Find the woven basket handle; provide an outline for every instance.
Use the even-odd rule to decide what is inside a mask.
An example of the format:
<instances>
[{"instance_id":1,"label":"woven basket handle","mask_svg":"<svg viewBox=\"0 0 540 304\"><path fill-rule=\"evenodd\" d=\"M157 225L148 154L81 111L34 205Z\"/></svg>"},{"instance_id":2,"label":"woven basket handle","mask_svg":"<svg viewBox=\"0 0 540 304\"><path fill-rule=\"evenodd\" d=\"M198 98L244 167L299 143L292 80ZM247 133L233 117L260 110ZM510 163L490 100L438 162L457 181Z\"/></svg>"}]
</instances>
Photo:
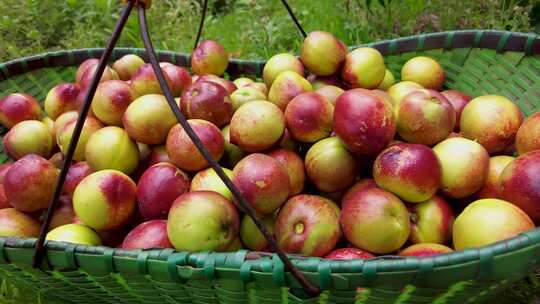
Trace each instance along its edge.
<instances>
[{"instance_id":1,"label":"woven basket handle","mask_svg":"<svg viewBox=\"0 0 540 304\"><path fill-rule=\"evenodd\" d=\"M138 7L139 25L142 39L157 79L171 109L177 120L186 132L197 148L224 183L231 191L239 205L252 219L270 245L271 249L276 253L285 266L302 286L305 292L312 297L320 294L320 289L308 280L292 263L285 253L279 249L276 241L266 228L264 224L257 216L255 211L241 193L224 172L220 165L211 155L181 112L169 88L153 47L146 21L146 1L140 0L127 0L126 4L109 42L99 61L98 67L85 97L83 106L79 116L56 184L54 193L49 204L36 246L32 265L36 268L42 264L45 251L45 238L52 218L52 214L55 209L62 191L66 176L82 131L83 126L102 75L128 18L133 8Z\"/></svg>"}]
</instances>

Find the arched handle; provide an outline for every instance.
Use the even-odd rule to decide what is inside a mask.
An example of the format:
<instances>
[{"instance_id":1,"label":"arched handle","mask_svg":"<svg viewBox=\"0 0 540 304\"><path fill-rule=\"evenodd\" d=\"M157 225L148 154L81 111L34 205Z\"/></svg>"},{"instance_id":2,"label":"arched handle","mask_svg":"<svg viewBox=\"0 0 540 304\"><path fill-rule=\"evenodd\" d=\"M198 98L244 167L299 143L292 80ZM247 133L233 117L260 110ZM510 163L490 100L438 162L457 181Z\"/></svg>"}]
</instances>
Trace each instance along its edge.
<instances>
[{"instance_id":1,"label":"arched handle","mask_svg":"<svg viewBox=\"0 0 540 304\"><path fill-rule=\"evenodd\" d=\"M161 88L173 113L180 124L197 148L227 187L231 192L242 209L250 216L269 244L271 248L279 257L285 266L302 286L308 295L314 297L320 294L320 289L307 279L292 263L285 253L278 247L277 243L265 226L249 203L225 173L220 165L211 155L181 112L171 93L160 66L151 41L146 20L146 12L143 6L139 6L138 11L140 32L152 66L156 75Z\"/></svg>"}]
</instances>

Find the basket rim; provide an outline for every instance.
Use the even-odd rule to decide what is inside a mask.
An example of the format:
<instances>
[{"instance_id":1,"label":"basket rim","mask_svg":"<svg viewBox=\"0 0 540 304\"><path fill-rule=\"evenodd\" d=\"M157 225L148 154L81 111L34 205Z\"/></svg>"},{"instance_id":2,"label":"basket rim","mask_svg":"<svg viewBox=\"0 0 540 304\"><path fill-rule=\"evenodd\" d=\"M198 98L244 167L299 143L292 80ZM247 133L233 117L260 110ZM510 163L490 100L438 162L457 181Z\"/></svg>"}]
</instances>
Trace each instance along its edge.
<instances>
[{"instance_id":1,"label":"basket rim","mask_svg":"<svg viewBox=\"0 0 540 304\"><path fill-rule=\"evenodd\" d=\"M491 49L501 52L522 52L528 55L535 55L540 54L540 36L534 33L530 33L494 30L457 30L414 35L368 43L349 47L350 50L361 47L374 47L384 55L393 55L406 52L422 51L434 49L478 48ZM0 81L40 68L60 66L72 66L90 58L99 58L105 48L83 48L77 49L53 51L14 59L0 64ZM247 60L232 58L228 70L240 74L256 75L261 73L266 60ZM190 54L163 50L156 50L157 54L160 60L172 62L182 66L190 67ZM136 54L148 61L146 51L141 48L120 47L113 49L112 60L128 54ZM244 68L251 65L251 68Z\"/></svg>"},{"instance_id":2,"label":"basket rim","mask_svg":"<svg viewBox=\"0 0 540 304\"><path fill-rule=\"evenodd\" d=\"M401 53L434 49L477 48L493 49L499 52L522 52L530 56L540 54L540 37L533 33L526 33L490 30L459 30L416 35L370 43L364 45L351 47L351 49L366 46L377 48L383 55L392 55ZM388 272L417 271L426 265L431 265L434 270L442 267L463 265L473 262L480 262L479 272L486 263L486 257L490 262L494 257L512 253L524 249L540 250L540 226L534 229L509 239L485 246L425 258L390 256L381 256L368 260L339 261L339 263L328 262L331 273L351 273L351 269L358 269L358 273L363 273L368 269L375 270L375 274ZM73 66L89 58L99 57L104 49L100 48L90 48L64 51L55 51L16 59L0 64L0 82L11 77L41 68L60 66ZM148 261L162 261L170 259L172 255L186 253L169 249L133 250L125 250L112 248L114 256L138 259L140 252L153 252L148 257ZM106 252L110 252L111 248L105 247L91 247L60 242L46 241L47 251L69 251L81 254L102 255ZM4 250L10 248L32 249L36 239L24 239L0 237L0 260L6 261ZM231 59L229 68L246 73L260 73L266 61L260 60ZM190 55L168 51L157 51L159 59L188 66ZM313 267L301 261L310 260L330 261L319 258L290 255L297 267L303 272L313 272ZM131 53L146 57L144 49L132 48L116 48L113 53L113 59ZM237 252L220 253L236 259L240 254L244 263L248 251L242 250ZM276 254L269 254L273 269L282 267ZM214 265L221 267L239 269L241 265L232 266L228 265ZM209 253L190 253L190 255L207 254Z\"/></svg>"}]
</instances>

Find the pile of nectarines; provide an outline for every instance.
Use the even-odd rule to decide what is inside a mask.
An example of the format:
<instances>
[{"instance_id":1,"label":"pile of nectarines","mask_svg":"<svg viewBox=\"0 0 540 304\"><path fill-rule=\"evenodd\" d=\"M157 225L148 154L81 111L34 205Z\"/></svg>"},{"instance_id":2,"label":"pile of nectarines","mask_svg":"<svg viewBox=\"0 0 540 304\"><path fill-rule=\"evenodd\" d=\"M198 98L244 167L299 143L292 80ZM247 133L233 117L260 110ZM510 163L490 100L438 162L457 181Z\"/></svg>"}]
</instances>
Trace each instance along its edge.
<instances>
[{"instance_id":1,"label":"pile of nectarines","mask_svg":"<svg viewBox=\"0 0 540 304\"><path fill-rule=\"evenodd\" d=\"M518 106L502 95L471 96L455 90L445 90L445 69L434 59L422 56L411 58L402 66L400 81L386 68L383 56L375 48L363 47L351 51L333 34L317 31L306 36L299 58L286 53L273 56L266 62L261 79L242 77L231 80L225 75L230 55L218 42L205 40L192 52L191 70L165 62L160 63L170 89L183 114L212 157L217 160L285 252L337 259L368 259L380 255L427 256L491 244L534 228L540 221L540 112L526 119ZM170 247L187 251L232 251L244 248L256 251L269 251L269 245L249 216L245 215L233 196L174 117L151 66L136 55L126 55L105 69L84 125L47 239L89 245L103 244L127 249ZM0 236L37 237L43 212L47 208L84 99L99 62L91 58L80 65L72 83L61 83L50 90L42 104L23 92L0 98L0 123L10 130L3 138L4 149L13 161L0 165Z\"/></svg>"}]
</instances>

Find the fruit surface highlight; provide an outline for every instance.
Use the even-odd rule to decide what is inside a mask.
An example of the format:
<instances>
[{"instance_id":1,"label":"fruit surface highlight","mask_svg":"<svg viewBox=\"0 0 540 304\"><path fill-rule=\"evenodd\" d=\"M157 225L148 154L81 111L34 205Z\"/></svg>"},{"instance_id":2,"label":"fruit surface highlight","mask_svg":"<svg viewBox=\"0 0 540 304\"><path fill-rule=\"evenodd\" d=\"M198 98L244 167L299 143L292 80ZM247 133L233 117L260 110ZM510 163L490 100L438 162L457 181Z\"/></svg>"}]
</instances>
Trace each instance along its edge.
<instances>
[{"instance_id":1,"label":"fruit surface highlight","mask_svg":"<svg viewBox=\"0 0 540 304\"><path fill-rule=\"evenodd\" d=\"M312 85L303 77L299 74L295 72L291 71L285 71L279 74L272 84L268 93L268 100L276 105L284 112L287 107L288 103L294 98L302 93L314 91Z\"/></svg>"},{"instance_id":2,"label":"fruit surface highlight","mask_svg":"<svg viewBox=\"0 0 540 304\"><path fill-rule=\"evenodd\" d=\"M202 251L213 251L226 249L237 237L239 229L239 216L233 204L218 193L210 191L197 191L183 194L176 199L173 204L169 213L167 223L167 230L170 241L177 250L193 252Z\"/></svg>"},{"instance_id":3,"label":"fruit surface highlight","mask_svg":"<svg viewBox=\"0 0 540 304\"><path fill-rule=\"evenodd\" d=\"M193 142L180 124L176 124L169 132L166 143L166 148L171 162L183 170L192 171L198 171L210 167L207 161L199 151ZM219 128L210 122L204 120L194 119L190 119L188 122L194 131L214 159L218 161L224 153L225 143L223 136Z\"/></svg>"},{"instance_id":4,"label":"fruit surface highlight","mask_svg":"<svg viewBox=\"0 0 540 304\"><path fill-rule=\"evenodd\" d=\"M40 230L40 224L38 221L22 212L17 210L13 208L5 208L0 210L0 236L5 237L33 238L37 238L39 234Z\"/></svg>"},{"instance_id":5,"label":"fruit surface highlight","mask_svg":"<svg viewBox=\"0 0 540 304\"><path fill-rule=\"evenodd\" d=\"M77 102L77 97L80 91L80 87L76 84L72 83L63 83L56 86L50 90L45 98L44 103L44 108L47 115L53 119L55 119L61 114L69 111L78 110L82 105Z\"/></svg>"},{"instance_id":6,"label":"fruit surface highlight","mask_svg":"<svg viewBox=\"0 0 540 304\"><path fill-rule=\"evenodd\" d=\"M517 132L522 122L523 115L518 106L508 99L502 96L494 95L485 95L471 100L465 107L461 113L460 126L461 133L463 137L476 141L486 148L489 153L495 153L503 151L509 145L514 141Z\"/></svg>"},{"instance_id":7,"label":"fruit surface highlight","mask_svg":"<svg viewBox=\"0 0 540 304\"><path fill-rule=\"evenodd\" d=\"M452 198L463 198L468 196L479 190L484 184L488 175L489 165L489 155L485 149L478 143L461 137L457 137L447 139L434 146L433 150L437 156L441 165L442 171L442 178L441 189L444 194Z\"/></svg>"},{"instance_id":8,"label":"fruit surface highlight","mask_svg":"<svg viewBox=\"0 0 540 304\"><path fill-rule=\"evenodd\" d=\"M386 69L383 57L379 51L373 48L367 47L361 47L363 48L358 48L348 53L342 70L342 78L346 85L351 88L357 88L374 89L378 87L385 77Z\"/></svg>"},{"instance_id":9,"label":"fruit surface highlight","mask_svg":"<svg viewBox=\"0 0 540 304\"><path fill-rule=\"evenodd\" d=\"M47 208L53 194L57 178L59 174L59 170L51 163L45 159L35 154L30 154L21 158L11 165L4 178L3 184L6 196L11 206L20 211L27 212L33 212Z\"/></svg>"},{"instance_id":10,"label":"fruit surface highlight","mask_svg":"<svg viewBox=\"0 0 540 304\"><path fill-rule=\"evenodd\" d=\"M203 40L193 51L191 58L191 66L194 72L198 75L212 74L220 76L224 73L228 66L229 62L229 54L219 42L211 40Z\"/></svg>"},{"instance_id":11,"label":"fruit surface highlight","mask_svg":"<svg viewBox=\"0 0 540 304\"><path fill-rule=\"evenodd\" d=\"M488 173L485 184L476 194L478 198L500 198L500 177L503 171L515 158L510 156L504 155L498 155L490 158L489 162L489 166Z\"/></svg>"},{"instance_id":12,"label":"fruit surface highlight","mask_svg":"<svg viewBox=\"0 0 540 304\"><path fill-rule=\"evenodd\" d=\"M400 199L394 195L381 189L373 188L360 191L353 196L352 195L342 202L342 209L340 221L344 234L348 241L356 247L378 254L385 254L396 250L403 246L407 240L410 232L410 226L409 215L407 209Z\"/></svg>"},{"instance_id":13,"label":"fruit surface highlight","mask_svg":"<svg viewBox=\"0 0 540 304\"><path fill-rule=\"evenodd\" d=\"M153 145L163 144L170 130L177 122L175 117L167 102L166 98L162 95L150 94L138 98L129 105L124 113L122 120L125 130L132 139L138 142Z\"/></svg>"},{"instance_id":14,"label":"fruit surface highlight","mask_svg":"<svg viewBox=\"0 0 540 304\"><path fill-rule=\"evenodd\" d=\"M285 116L287 127L295 139L302 142L314 142L327 137L331 134L334 111L334 106L323 96L313 92L308 92L299 95L289 102L285 112Z\"/></svg>"},{"instance_id":15,"label":"fruit surface highlight","mask_svg":"<svg viewBox=\"0 0 540 304\"><path fill-rule=\"evenodd\" d=\"M528 152L536 150L540 150L540 112L537 112L526 119L519 128L515 138L515 143L517 151L520 155L524 154Z\"/></svg>"},{"instance_id":16,"label":"fruit surface highlight","mask_svg":"<svg viewBox=\"0 0 540 304\"><path fill-rule=\"evenodd\" d=\"M298 195L290 198L281 209L275 223L275 230L276 240L280 249L288 253L296 253L311 256L323 256L331 251L335 246L341 235L339 220L339 210L332 201L322 197L313 195Z\"/></svg>"},{"instance_id":17,"label":"fruit surface highlight","mask_svg":"<svg viewBox=\"0 0 540 304\"><path fill-rule=\"evenodd\" d=\"M180 106L187 119L201 119L209 121L216 125L218 127L222 127L228 124L231 119L233 111L233 106L226 90L221 86L213 82L205 81L198 81L185 91L181 98Z\"/></svg>"},{"instance_id":18,"label":"fruit surface highlight","mask_svg":"<svg viewBox=\"0 0 540 304\"><path fill-rule=\"evenodd\" d=\"M268 59L263 69L263 80L267 87L271 87L274 81L282 72L287 71L291 71L295 72L301 76L305 75L304 74L304 67L300 61L294 56L290 54L284 53L275 55Z\"/></svg>"},{"instance_id":19,"label":"fruit surface highlight","mask_svg":"<svg viewBox=\"0 0 540 304\"><path fill-rule=\"evenodd\" d=\"M317 75L326 76L331 75L337 72L344 62L347 51L346 45L332 34L327 32L319 31L313 31L305 38L301 48L300 58L305 67L313 73Z\"/></svg>"},{"instance_id":20,"label":"fruit surface highlight","mask_svg":"<svg viewBox=\"0 0 540 304\"><path fill-rule=\"evenodd\" d=\"M0 99L0 123L4 126L9 129L19 122L26 120L39 120L42 112L38 102L35 98L27 94L13 93Z\"/></svg>"},{"instance_id":21,"label":"fruit surface highlight","mask_svg":"<svg viewBox=\"0 0 540 304\"><path fill-rule=\"evenodd\" d=\"M395 194L402 199L409 202L422 202L432 197L437 191L441 184L441 167L438 159L434 152L427 146L415 144L406 144L404 143L391 146L379 154L373 166L373 175L375 180L380 187Z\"/></svg>"},{"instance_id":22,"label":"fruit surface highlight","mask_svg":"<svg viewBox=\"0 0 540 304\"><path fill-rule=\"evenodd\" d=\"M482 199L469 204L461 214L457 216L453 228L453 243L456 250L461 250L469 248L485 246L501 240L507 239L529 230L535 228L534 224L530 217L520 209L511 203L497 199Z\"/></svg>"},{"instance_id":23,"label":"fruit surface highlight","mask_svg":"<svg viewBox=\"0 0 540 304\"><path fill-rule=\"evenodd\" d=\"M412 81L417 83L428 89L441 90L445 80L445 74L443 69L437 61L429 57L423 56L418 56L408 60L403 66L401 72L401 77L403 81Z\"/></svg>"},{"instance_id":24,"label":"fruit surface highlight","mask_svg":"<svg viewBox=\"0 0 540 304\"><path fill-rule=\"evenodd\" d=\"M111 80L100 83L97 89L91 106L94 114L99 120L108 125L118 126L122 126L122 116L131 102L136 98L136 94L132 87L124 81L118 80Z\"/></svg>"},{"instance_id":25,"label":"fruit surface highlight","mask_svg":"<svg viewBox=\"0 0 540 304\"><path fill-rule=\"evenodd\" d=\"M191 184L190 191L212 191L216 192L220 194L224 197L229 200L233 200L233 195L229 189L221 179L213 168L209 168L198 172L193 178ZM222 168L225 174L232 180L233 172L226 168Z\"/></svg>"},{"instance_id":26,"label":"fruit surface highlight","mask_svg":"<svg viewBox=\"0 0 540 304\"><path fill-rule=\"evenodd\" d=\"M338 137L342 140L349 150L356 154L372 156L376 155L384 149L395 135L396 127L391 105L380 97L370 91L363 89L353 89L342 94L337 100L335 105L333 127Z\"/></svg>"},{"instance_id":27,"label":"fruit surface highlight","mask_svg":"<svg viewBox=\"0 0 540 304\"><path fill-rule=\"evenodd\" d=\"M441 254L453 252L453 250L447 246L435 243L421 243L419 244L415 244L408 247L400 251L399 254L401 256L407 256L426 257Z\"/></svg>"},{"instance_id":28,"label":"fruit surface highlight","mask_svg":"<svg viewBox=\"0 0 540 304\"><path fill-rule=\"evenodd\" d=\"M84 178L79 184L75 190L73 197L73 205L76 215L83 223L92 228L98 230L106 230L118 228L126 224L133 212L135 207L136 193L136 185L128 176L121 172L116 170L102 170L91 174Z\"/></svg>"},{"instance_id":29,"label":"fruit surface highlight","mask_svg":"<svg viewBox=\"0 0 540 304\"><path fill-rule=\"evenodd\" d=\"M187 174L172 164L163 162L154 165L147 169L140 178L137 185L137 198L139 210L142 217L147 220L156 219L166 219L171 206L175 199L179 196L189 191L190 187L190 180Z\"/></svg>"},{"instance_id":30,"label":"fruit surface highlight","mask_svg":"<svg viewBox=\"0 0 540 304\"><path fill-rule=\"evenodd\" d=\"M128 233L122 243L120 248L127 249L139 249L162 248L174 248L168 238L167 229L167 220L151 220L140 224Z\"/></svg>"},{"instance_id":31,"label":"fruit surface highlight","mask_svg":"<svg viewBox=\"0 0 540 304\"><path fill-rule=\"evenodd\" d=\"M71 243L90 246L97 246L101 245L101 240L98 234L93 230L87 226L80 224L68 224L56 228L48 232L46 236L46 240Z\"/></svg>"},{"instance_id":32,"label":"fruit surface highlight","mask_svg":"<svg viewBox=\"0 0 540 304\"><path fill-rule=\"evenodd\" d=\"M88 116L90 117L86 117L73 157L74 161L85 161L85 152L87 143L91 135L103 127L102 123L95 118ZM77 117L71 117L61 128L57 129L56 134L56 141L59 147L61 152L65 155L67 152L77 121ZM68 114L71 116L72 114Z\"/></svg>"},{"instance_id":33,"label":"fruit surface highlight","mask_svg":"<svg viewBox=\"0 0 540 304\"><path fill-rule=\"evenodd\" d=\"M129 80L140 67L145 64L144 60L138 56L134 54L128 54L115 61L112 67L118 74L120 79L125 81Z\"/></svg>"},{"instance_id":34,"label":"fruit surface highlight","mask_svg":"<svg viewBox=\"0 0 540 304\"><path fill-rule=\"evenodd\" d=\"M285 117L278 107L271 103L266 101L252 101L239 108L234 114L231 120L230 129L230 142L246 152L260 152L270 148L282 137L286 124Z\"/></svg>"},{"instance_id":35,"label":"fruit surface highlight","mask_svg":"<svg viewBox=\"0 0 540 304\"><path fill-rule=\"evenodd\" d=\"M435 195L430 199L420 203L409 206L409 210L411 222L411 232L409 238L409 242L414 244L423 243L433 243L444 244L451 240L453 223L455 218L454 213L448 203L440 196Z\"/></svg>"},{"instance_id":36,"label":"fruit surface highlight","mask_svg":"<svg viewBox=\"0 0 540 304\"><path fill-rule=\"evenodd\" d=\"M433 145L445 139L451 133L455 126L455 111L451 103L442 95L434 90L425 89L421 89L412 92L401 99L394 109L397 131L401 138L409 142L427 145Z\"/></svg>"},{"instance_id":37,"label":"fruit surface highlight","mask_svg":"<svg viewBox=\"0 0 540 304\"><path fill-rule=\"evenodd\" d=\"M19 159L28 154L36 154L45 157L50 156L53 146L53 139L47 126L39 120L27 120L18 123L9 130L7 134L3 138L3 145L6 152L15 160Z\"/></svg>"},{"instance_id":38,"label":"fruit surface highlight","mask_svg":"<svg viewBox=\"0 0 540 304\"><path fill-rule=\"evenodd\" d=\"M95 171L106 169L113 169L118 170L126 174L131 174L137 168L139 160L139 152L136 143L130 139L126 131L121 128L113 126L109 126L101 129L93 133L88 140L85 151L85 158L89 166Z\"/></svg>"},{"instance_id":39,"label":"fruit surface highlight","mask_svg":"<svg viewBox=\"0 0 540 304\"><path fill-rule=\"evenodd\" d=\"M352 154L346 149L341 140L336 137L331 137L322 140L314 144L308 151L305 158L305 163L306 173L310 179L318 189L324 192L334 192L347 189L349 185L353 182L356 176L357 164Z\"/></svg>"},{"instance_id":40,"label":"fruit surface highlight","mask_svg":"<svg viewBox=\"0 0 540 304\"><path fill-rule=\"evenodd\" d=\"M499 179L500 187L500 198L514 204L529 215L536 223L540 223L540 151L532 151L517 158L509 163L504 169Z\"/></svg>"},{"instance_id":41,"label":"fruit surface highlight","mask_svg":"<svg viewBox=\"0 0 540 304\"><path fill-rule=\"evenodd\" d=\"M264 215L273 213L277 209L283 204L289 195L290 191L290 185L289 174L283 165L277 160L269 156L259 153L255 153L247 156L236 165L233 170L233 177L232 181L245 198L258 213Z\"/></svg>"}]
</instances>

